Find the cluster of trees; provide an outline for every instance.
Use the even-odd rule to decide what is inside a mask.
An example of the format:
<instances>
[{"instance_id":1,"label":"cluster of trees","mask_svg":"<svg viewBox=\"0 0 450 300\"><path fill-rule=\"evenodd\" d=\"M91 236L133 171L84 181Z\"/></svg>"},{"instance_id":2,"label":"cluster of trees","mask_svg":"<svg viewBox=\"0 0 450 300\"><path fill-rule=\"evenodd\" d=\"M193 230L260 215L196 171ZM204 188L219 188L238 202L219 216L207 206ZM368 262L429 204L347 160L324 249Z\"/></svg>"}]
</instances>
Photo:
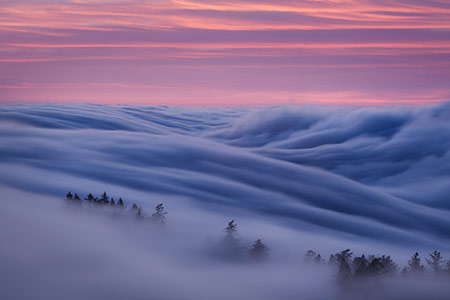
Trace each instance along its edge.
<instances>
[{"instance_id":1,"label":"cluster of trees","mask_svg":"<svg viewBox=\"0 0 450 300\"><path fill-rule=\"evenodd\" d=\"M398 273L398 266L389 255L378 256L372 255L367 255L354 256L350 249L347 249L330 255L328 262L325 261L320 254L312 250L308 250L305 254L304 258L305 262L318 265L327 263L336 267L337 271L337 281L344 282L354 279L367 278L385 276L391 276ZM251 248L247 250L242 246L238 237L237 223L232 219L224 229L225 234L222 240L214 246L214 252L224 258L234 260L240 260L244 258L246 251L251 260L256 261L262 261L269 257L269 249L259 238L254 242ZM108 196L105 191L100 197L95 197L90 193L82 200L78 193L73 194L69 191L66 196L66 200L71 203L104 206L126 209L127 207L121 197L116 201ZM429 268L428 273L439 275L446 274L450 275L450 260L446 261L439 251L433 251L425 260ZM130 209L138 220L151 220L164 225L167 213L162 203L156 205L154 213L150 215L146 214L141 207L134 203ZM419 276L428 272L422 263L418 252L415 252L400 273L403 277L414 276Z\"/></svg>"},{"instance_id":2,"label":"cluster of trees","mask_svg":"<svg viewBox=\"0 0 450 300\"><path fill-rule=\"evenodd\" d=\"M90 193L82 200L80 196L77 193L73 194L70 190L66 195L66 200L73 204L77 204L81 205L85 204L88 206L94 205L95 206L106 206L115 208L126 209L127 207L121 197L116 201L105 192L100 197L95 197ZM166 212L163 204L161 203L155 206L155 212L151 215L146 214L142 208L134 203L133 204L130 210L135 215L136 219L141 220L151 220L163 224L165 220L167 212Z\"/></svg>"},{"instance_id":3,"label":"cluster of trees","mask_svg":"<svg viewBox=\"0 0 450 300\"><path fill-rule=\"evenodd\" d=\"M269 255L269 250L267 246L263 243L261 239L257 239L253 244L251 248L246 251L246 250L246 248L242 246L238 237L237 223L233 220L230 220L224 230L225 234L222 240L218 244L214 245L213 250L214 254L218 255L222 258L228 260L239 261L249 257L251 261L259 262L265 260ZM245 256L246 252L247 252L248 256Z\"/></svg>"},{"instance_id":4,"label":"cluster of trees","mask_svg":"<svg viewBox=\"0 0 450 300\"><path fill-rule=\"evenodd\" d=\"M327 263L337 268L337 280L341 282L346 282L352 279L356 279L385 276L392 276L398 273L398 266L390 257L385 255L380 256L368 255L354 256L350 249L347 249L331 255ZM429 267L429 273L437 275L447 274L450 275L450 260L445 261L439 251L433 251L425 260ZM412 276L419 276L425 274L427 270L422 263L418 252L415 252L402 270L401 275L405 277ZM322 264L326 262L321 255L312 250L308 250L305 254L305 261L309 263Z\"/></svg>"}]
</instances>

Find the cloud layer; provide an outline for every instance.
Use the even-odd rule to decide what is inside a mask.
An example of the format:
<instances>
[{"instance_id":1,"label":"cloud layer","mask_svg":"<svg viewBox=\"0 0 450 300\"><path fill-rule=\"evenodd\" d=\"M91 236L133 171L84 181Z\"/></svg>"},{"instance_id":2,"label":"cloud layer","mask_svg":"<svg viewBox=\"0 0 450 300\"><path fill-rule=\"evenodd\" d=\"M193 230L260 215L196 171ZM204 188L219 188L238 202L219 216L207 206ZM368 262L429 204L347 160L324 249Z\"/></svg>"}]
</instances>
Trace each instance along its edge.
<instances>
[{"instance_id":1,"label":"cloud layer","mask_svg":"<svg viewBox=\"0 0 450 300\"><path fill-rule=\"evenodd\" d=\"M316 227L326 233L335 231L375 240L394 242L399 245L436 245L449 239L448 199L450 122L448 115L449 105L417 108L343 108L336 110L319 107L205 108L194 109L166 107L108 106L86 104L80 105L33 105L19 104L2 106L0 111L2 144L0 148L2 170L1 179L5 186L57 196L70 189L83 190L95 188L97 194L113 185L114 189L178 197L208 208L217 206L227 209L236 209L274 218L278 222L287 222L296 228Z\"/></svg>"},{"instance_id":2,"label":"cloud layer","mask_svg":"<svg viewBox=\"0 0 450 300\"><path fill-rule=\"evenodd\" d=\"M146 299L150 296L159 299L298 299L299 295L309 299L360 299L360 293L348 294L335 285L333 270L327 267L312 269L302 264L304 251L316 248L326 259L329 254L348 248L359 254L390 254L402 266L413 251L420 251L422 255L437 249L449 258L450 223L448 202L450 165L450 105L446 104L430 107L368 108L301 106L206 108L47 104L19 104L1 105L0 111L0 297L7 299ZM106 191L115 198L123 197L129 207L134 201L150 214L157 203L163 202L168 212L166 226L162 228L115 214L111 210L88 207L82 209L64 204L63 197L70 190L85 196L90 192L97 196ZM231 218L238 222L238 243L246 250L260 237L270 250L269 261L261 265L226 263L212 255L211 250L224 236L223 228ZM392 299L420 297L424 294L435 299L446 299L448 292L447 283L422 281L412 284L399 281L381 282L369 293L375 298Z\"/></svg>"}]
</instances>

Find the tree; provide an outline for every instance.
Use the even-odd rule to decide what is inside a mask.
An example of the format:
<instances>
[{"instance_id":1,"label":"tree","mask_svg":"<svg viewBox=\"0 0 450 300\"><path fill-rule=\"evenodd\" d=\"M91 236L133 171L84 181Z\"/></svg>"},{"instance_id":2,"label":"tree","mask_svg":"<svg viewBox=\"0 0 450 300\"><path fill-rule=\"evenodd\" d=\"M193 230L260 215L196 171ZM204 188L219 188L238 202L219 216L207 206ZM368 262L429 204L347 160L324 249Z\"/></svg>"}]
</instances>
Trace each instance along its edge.
<instances>
[{"instance_id":1,"label":"tree","mask_svg":"<svg viewBox=\"0 0 450 300\"><path fill-rule=\"evenodd\" d=\"M418 252L415 252L415 253L407 263L408 263L408 269L409 273L414 274L423 274L424 270L424 266L422 265L421 264L421 260Z\"/></svg>"},{"instance_id":2,"label":"tree","mask_svg":"<svg viewBox=\"0 0 450 300\"><path fill-rule=\"evenodd\" d=\"M133 210L137 210L138 208L138 206L134 203L133 202L132 209Z\"/></svg>"},{"instance_id":3,"label":"tree","mask_svg":"<svg viewBox=\"0 0 450 300\"><path fill-rule=\"evenodd\" d=\"M352 264L352 265L354 272L355 277L362 277L366 275L367 275L367 269L369 265L369 261L366 258L364 254L362 255L354 258Z\"/></svg>"},{"instance_id":4,"label":"tree","mask_svg":"<svg viewBox=\"0 0 450 300\"><path fill-rule=\"evenodd\" d=\"M314 257L314 262L317 264L322 264L324 261L322 258L320 254L317 254L315 258Z\"/></svg>"},{"instance_id":5,"label":"tree","mask_svg":"<svg viewBox=\"0 0 450 300\"><path fill-rule=\"evenodd\" d=\"M425 259L427 263L431 268L434 272L436 274L438 274L442 272L443 271L443 267L442 266L444 263L444 261L442 257L440 252L436 250L429 254L430 258L430 259L427 258Z\"/></svg>"},{"instance_id":6,"label":"tree","mask_svg":"<svg viewBox=\"0 0 450 300\"><path fill-rule=\"evenodd\" d=\"M380 273L387 275L392 275L396 273L398 268L397 264L392 260L390 256L387 256L383 255L380 260L383 267L382 268L382 272Z\"/></svg>"},{"instance_id":7,"label":"tree","mask_svg":"<svg viewBox=\"0 0 450 300\"><path fill-rule=\"evenodd\" d=\"M228 221L228 223L225 229L224 228L225 235L222 240L217 249L217 253L225 259L230 260L238 260L242 258L243 248L239 245L239 241L236 236L238 233L237 229L237 225L234 220Z\"/></svg>"},{"instance_id":8,"label":"tree","mask_svg":"<svg viewBox=\"0 0 450 300\"><path fill-rule=\"evenodd\" d=\"M77 193L75 193L74 198L75 201L81 201L81 199Z\"/></svg>"},{"instance_id":9,"label":"tree","mask_svg":"<svg viewBox=\"0 0 450 300\"><path fill-rule=\"evenodd\" d=\"M66 199L69 200L73 200L73 196L70 190L66 195Z\"/></svg>"},{"instance_id":10,"label":"tree","mask_svg":"<svg viewBox=\"0 0 450 300\"><path fill-rule=\"evenodd\" d=\"M351 249L347 249L342 251L335 254L333 259L337 265L338 266L338 270L337 277L338 281L343 282L347 281L351 276L351 274L350 261L353 253L349 251Z\"/></svg>"},{"instance_id":11,"label":"tree","mask_svg":"<svg viewBox=\"0 0 450 300\"><path fill-rule=\"evenodd\" d=\"M141 220L145 219L144 218L144 216L143 211L141 207L138 207L137 210L136 215L136 219Z\"/></svg>"},{"instance_id":12,"label":"tree","mask_svg":"<svg viewBox=\"0 0 450 300\"><path fill-rule=\"evenodd\" d=\"M373 258L367 267L367 274L374 276L380 275L383 268L383 265L380 258L376 257L374 258Z\"/></svg>"},{"instance_id":13,"label":"tree","mask_svg":"<svg viewBox=\"0 0 450 300\"><path fill-rule=\"evenodd\" d=\"M116 206L116 201L115 203L114 198L111 198L111 201L109 205L114 206Z\"/></svg>"},{"instance_id":14,"label":"tree","mask_svg":"<svg viewBox=\"0 0 450 300\"><path fill-rule=\"evenodd\" d=\"M164 209L163 203L159 203L161 204L156 205L155 209L155 213L152 214L153 219L159 223L163 224L165 221L165 216L167 213Z\"/></svg>"},{"instance_id":15,"label":"tree","mask_svg":"<svg viewBox=\"0 0 450 300\"><path fill-rule=\"evenodd\" d=\"M118 206L120 207L124 207L124 203L121 197L120 197L118 201Z\"/></svg>"},{"instance_id":16,"label":"tree","mask_svg":"<svg viewBox=\"0 0 450 300\"><path fill-rule=\"evenodd\" d=\"M254 242L252 247L249 251L250 257L254 260L260 261L266 259L268 256L268 248L262 243L261 239L259 239Z\"/></svg>"},{"instance_id":17,"label":"tree","mask_svg":"<svg viewBox=\"0 0 450 300\"><path fill-rule=\"evenodd\" d=\"M227 234L232 234L236 232L237 232L237 225L234 220L230 220L232 221L229 221L227 227L225 228L225 232L227 232Z\"/></svg>"},{"instance_id":18,"label":"tree","mask_svg":"<svg viewBox=\"0 0 450 300\"><path fill-rule=\"evenodd\" d=\"M105 191L102 195L100 200L102 204L109 204L109 198L106 193Z\"/></svg>"},{"instance_id":19,"label":"tree","mask_svg":"<svg viewBox=\"0 0 450 300\"><path fill-rule=\"evenodd\" d=\"M304 257L304 261L308 263L309 263L313 262L317 255L317 253L316 252L312 250L308 250L305 254Z\"/></svg>"},{"instance_id":20,"label":"tree","mask_svg":"<svg viewBox=\"0 0 450 300\"><path fill-rule=\"evenodd\" d=\"M85 200L89 201L93 201L94 199L94 197L90 192L85 199Z\"/></svg>"}]
</instances>

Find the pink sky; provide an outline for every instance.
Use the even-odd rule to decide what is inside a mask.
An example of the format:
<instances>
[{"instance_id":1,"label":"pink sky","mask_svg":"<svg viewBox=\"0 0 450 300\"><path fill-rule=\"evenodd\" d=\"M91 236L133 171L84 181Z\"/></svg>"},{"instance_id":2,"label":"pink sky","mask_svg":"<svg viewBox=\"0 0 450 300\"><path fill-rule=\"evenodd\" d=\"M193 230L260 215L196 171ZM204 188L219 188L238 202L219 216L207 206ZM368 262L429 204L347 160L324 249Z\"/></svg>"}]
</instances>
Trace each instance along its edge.
<instances>
[{"instance_id":1,"label":"pink sky","mask_svg":"<svg viewBox=\"0 0 450 300\"><path fill-rule=\"evenodd\" d=\"M2 0L0 7L0 102L27 101L81 102L180 105L255 105L288 103L389 104L406 103L419 104L450 100L450 1L409 0L400 1L376 0L308 1L282 0L274 1L158 0L148 1L126 0Z\"/></svg>"}]
</instances>

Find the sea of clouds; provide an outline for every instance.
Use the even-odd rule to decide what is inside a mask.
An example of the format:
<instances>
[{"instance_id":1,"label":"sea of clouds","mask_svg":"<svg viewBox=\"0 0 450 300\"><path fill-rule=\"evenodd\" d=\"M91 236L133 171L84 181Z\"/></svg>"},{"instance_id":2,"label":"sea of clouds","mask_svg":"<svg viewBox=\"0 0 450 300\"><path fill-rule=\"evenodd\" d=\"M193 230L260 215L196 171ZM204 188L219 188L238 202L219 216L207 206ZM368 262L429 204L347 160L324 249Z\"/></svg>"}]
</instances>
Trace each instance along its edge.
<instances>
[{"instance_id":1,"label":"sea of clouds","mask_svg":"<svg viewBox=\"0 0 450 300\"><path fill-rule=\"evenodd\" d=\"M327 283L329 270L306 270L301 264L305 250L314 249L326 256L349 247L356 253L390 254L401 264L416 250L424 254L438 249L449 259L450 249L450 102L434 106L420 107L358 107L294 106L211 108L78 104L3 104L0 108L0 283L0 298L13 299L83 299L297 299L303 294L315 299L337 298L340 290ZM112 218L109 213L68 208L62 199L69 190L85 197L89 192L98 196L106 190L110 196L123 198L128 206L135 202L150 214L161 201L169 212L164 230L156 230L150 225ZM254 240L261 238L270 249L270 261L264 265L246 266L214 261L205 251L207 244L221 238L226 224L231 218L237 221L242 247L250 247Z\"/></svg>"}]
</instances>

